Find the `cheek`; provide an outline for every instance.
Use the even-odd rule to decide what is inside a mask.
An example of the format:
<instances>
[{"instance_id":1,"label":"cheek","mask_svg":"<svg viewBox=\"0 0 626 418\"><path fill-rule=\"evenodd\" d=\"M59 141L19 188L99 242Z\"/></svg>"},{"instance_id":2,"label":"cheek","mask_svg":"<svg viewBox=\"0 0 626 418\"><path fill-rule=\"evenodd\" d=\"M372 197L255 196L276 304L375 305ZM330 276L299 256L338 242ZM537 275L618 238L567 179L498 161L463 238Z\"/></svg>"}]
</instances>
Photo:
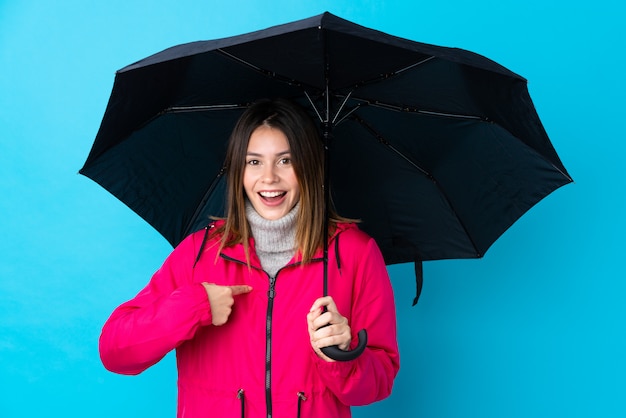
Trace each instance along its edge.
<instances>
[{"instance_id":1,"label":"cheek","mask_svg":"<svg viewBox=\"0 0 626 418\"><path fill-rule=\"evenodd\" d=\"M300 192L300 188L299 184L295 171L292 171L291 175L290 176L290 182L292 190L299 196Z\"/></svg>"},{"instance_id":2,"label":"cheek","mask_svg":"<svg viewBox=\"0 0 626 418\"><path fill-rule=\"evenodd\" d=\"M245 193L249 196L253 189L254 185L254 178L248 170L245 170L243 176L243 180L242 180Z\"/></svg>"},{"instance_id":3,"label":"cheek","mask_svg":"<svg viewBox=\"0 0 626 418\"><path fill-rule=\"evenodd\" d=\"M294 189L297 193L299 196L300 192L300 188L299 184L296 179L296 181L294 181Z\"/></svg>"},{"instance_id":4,"label":"cheek","mask_svg":"<svg viewBox=\"0 0 626 418\"><path fill-rule=\"evenodd\" d=\"M293 192L294 200L293 198L294 202L295 202L299 201L301 196L300 189L300 188L297 182L296 182L293 189L294 193Z\"/></svg>"}]
</instances>

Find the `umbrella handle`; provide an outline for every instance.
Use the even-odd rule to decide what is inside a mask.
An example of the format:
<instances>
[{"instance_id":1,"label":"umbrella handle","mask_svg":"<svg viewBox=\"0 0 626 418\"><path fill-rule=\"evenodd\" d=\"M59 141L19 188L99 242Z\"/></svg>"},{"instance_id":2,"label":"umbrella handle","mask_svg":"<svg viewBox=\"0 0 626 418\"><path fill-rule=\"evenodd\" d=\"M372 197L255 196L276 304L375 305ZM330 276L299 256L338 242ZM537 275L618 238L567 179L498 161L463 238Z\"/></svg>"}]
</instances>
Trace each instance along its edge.
<instances>
[{"instance_id":1,"label":"umbrella handle","mask_svg":"<svg viewBox=\"0 0 626 418\"><path fill-rule=\"evenodd\" d=\"M365 329L363 329L358 332L358 345L353 350L347 351L342 350L337 347L339 346L330 346L321 348L321 351L328 357L334 360L339 361L349 361L355 359L362 354L367 344L367 333Z\"/></svg>"}]
</instances>

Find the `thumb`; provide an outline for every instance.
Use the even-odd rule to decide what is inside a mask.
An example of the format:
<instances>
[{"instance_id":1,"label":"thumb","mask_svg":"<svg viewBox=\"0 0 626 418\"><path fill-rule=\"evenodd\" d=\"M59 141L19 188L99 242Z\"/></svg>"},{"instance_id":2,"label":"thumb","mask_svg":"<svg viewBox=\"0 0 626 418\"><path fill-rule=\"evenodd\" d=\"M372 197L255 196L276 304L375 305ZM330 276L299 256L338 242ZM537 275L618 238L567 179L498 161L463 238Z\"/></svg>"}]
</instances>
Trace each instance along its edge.
<instances>
[{"instance_id":1,"label":"thumb","mask_svg":"<svg viewBox=\"0 0 626 418\"><path fill-rule=\"evenodd\" d=\"M228 287L232 290L232 295L234 296L251 292L253 289L251 286L247 285L233 285Z\"/></svg>"}]
</instances>

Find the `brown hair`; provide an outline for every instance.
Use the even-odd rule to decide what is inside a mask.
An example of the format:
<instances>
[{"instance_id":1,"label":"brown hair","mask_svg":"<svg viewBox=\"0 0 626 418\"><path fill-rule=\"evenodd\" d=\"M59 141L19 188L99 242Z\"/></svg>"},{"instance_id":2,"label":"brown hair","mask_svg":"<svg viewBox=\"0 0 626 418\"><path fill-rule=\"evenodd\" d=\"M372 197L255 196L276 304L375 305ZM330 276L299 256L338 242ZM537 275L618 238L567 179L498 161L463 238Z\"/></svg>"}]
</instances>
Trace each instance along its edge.
<instances>
[{"instance_id":1,"label":"brown hair","mask_svg":"<svg viewBox=\"0 0 626 418\"><path fill-rule=\"evenodd\" d=\"M323 230L324 220L324 190L323 145L320 134L312 120L304 109L285 99L257 101L245 111L237 122L229 139L226 157L227 183L226 219L224 225L216 230L215 234L222 234L220 249L242 243L249 263L248 242L251 234L245 211L246 196L243 186L243 180L248 142L254 130L263 125L278 129L287 137L290 148L292 162L300 190L300 205L296 223L296 243L304 263L310 261L316 251L321 248L327 235ZM329 225L332 232L337 222L350 220L338 217L331 202L329 209Z\"/></svg>"}]
</instances>

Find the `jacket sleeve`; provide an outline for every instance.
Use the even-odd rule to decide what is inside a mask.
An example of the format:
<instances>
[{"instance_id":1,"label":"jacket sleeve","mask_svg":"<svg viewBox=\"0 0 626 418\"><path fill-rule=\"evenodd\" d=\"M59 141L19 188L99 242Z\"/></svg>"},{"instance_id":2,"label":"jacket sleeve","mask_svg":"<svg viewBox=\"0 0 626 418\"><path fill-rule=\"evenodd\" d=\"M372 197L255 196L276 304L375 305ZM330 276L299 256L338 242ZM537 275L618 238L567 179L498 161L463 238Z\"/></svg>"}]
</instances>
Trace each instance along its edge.
<instances>
[{"instance_id":1,"label":"jacket sleeve","mask_svg":"<svg viewBox=\"0 0 626 418\"><path fill-rule=\"evenodd\" d=\"M395 303L390 281L382 255L374 240L370 238L361 254L352 254L358 259L353 294L353 303L350 321L353 335L352 348L357 345L356 335L360 329L365 328L368 334L368 343L364 352L355 360L344 362L326 362L313 353L319 374L326 385L342 403L353 406L364 405L384 399L390 395L394 381L399 369L399 355L397 341Z\"/></svg>"},{"instance_id":2,"label":"jacket sleeve","mask_svg":"<svg viewBox=\"0 0 626 418\"><path fill-rule=\"evenodd\" d=\"M162 266L153 276L147 286L132 299L116 308L104 325L99 343L100 356L104 366L111 371L122 374L138 374L157 362L184 341L191 339L200 326L211 324L210 306L206 292L202 284L192 282L192 272L194 256L193 235L186 239L171 253Z\"/></svg>"}]
</instances>

